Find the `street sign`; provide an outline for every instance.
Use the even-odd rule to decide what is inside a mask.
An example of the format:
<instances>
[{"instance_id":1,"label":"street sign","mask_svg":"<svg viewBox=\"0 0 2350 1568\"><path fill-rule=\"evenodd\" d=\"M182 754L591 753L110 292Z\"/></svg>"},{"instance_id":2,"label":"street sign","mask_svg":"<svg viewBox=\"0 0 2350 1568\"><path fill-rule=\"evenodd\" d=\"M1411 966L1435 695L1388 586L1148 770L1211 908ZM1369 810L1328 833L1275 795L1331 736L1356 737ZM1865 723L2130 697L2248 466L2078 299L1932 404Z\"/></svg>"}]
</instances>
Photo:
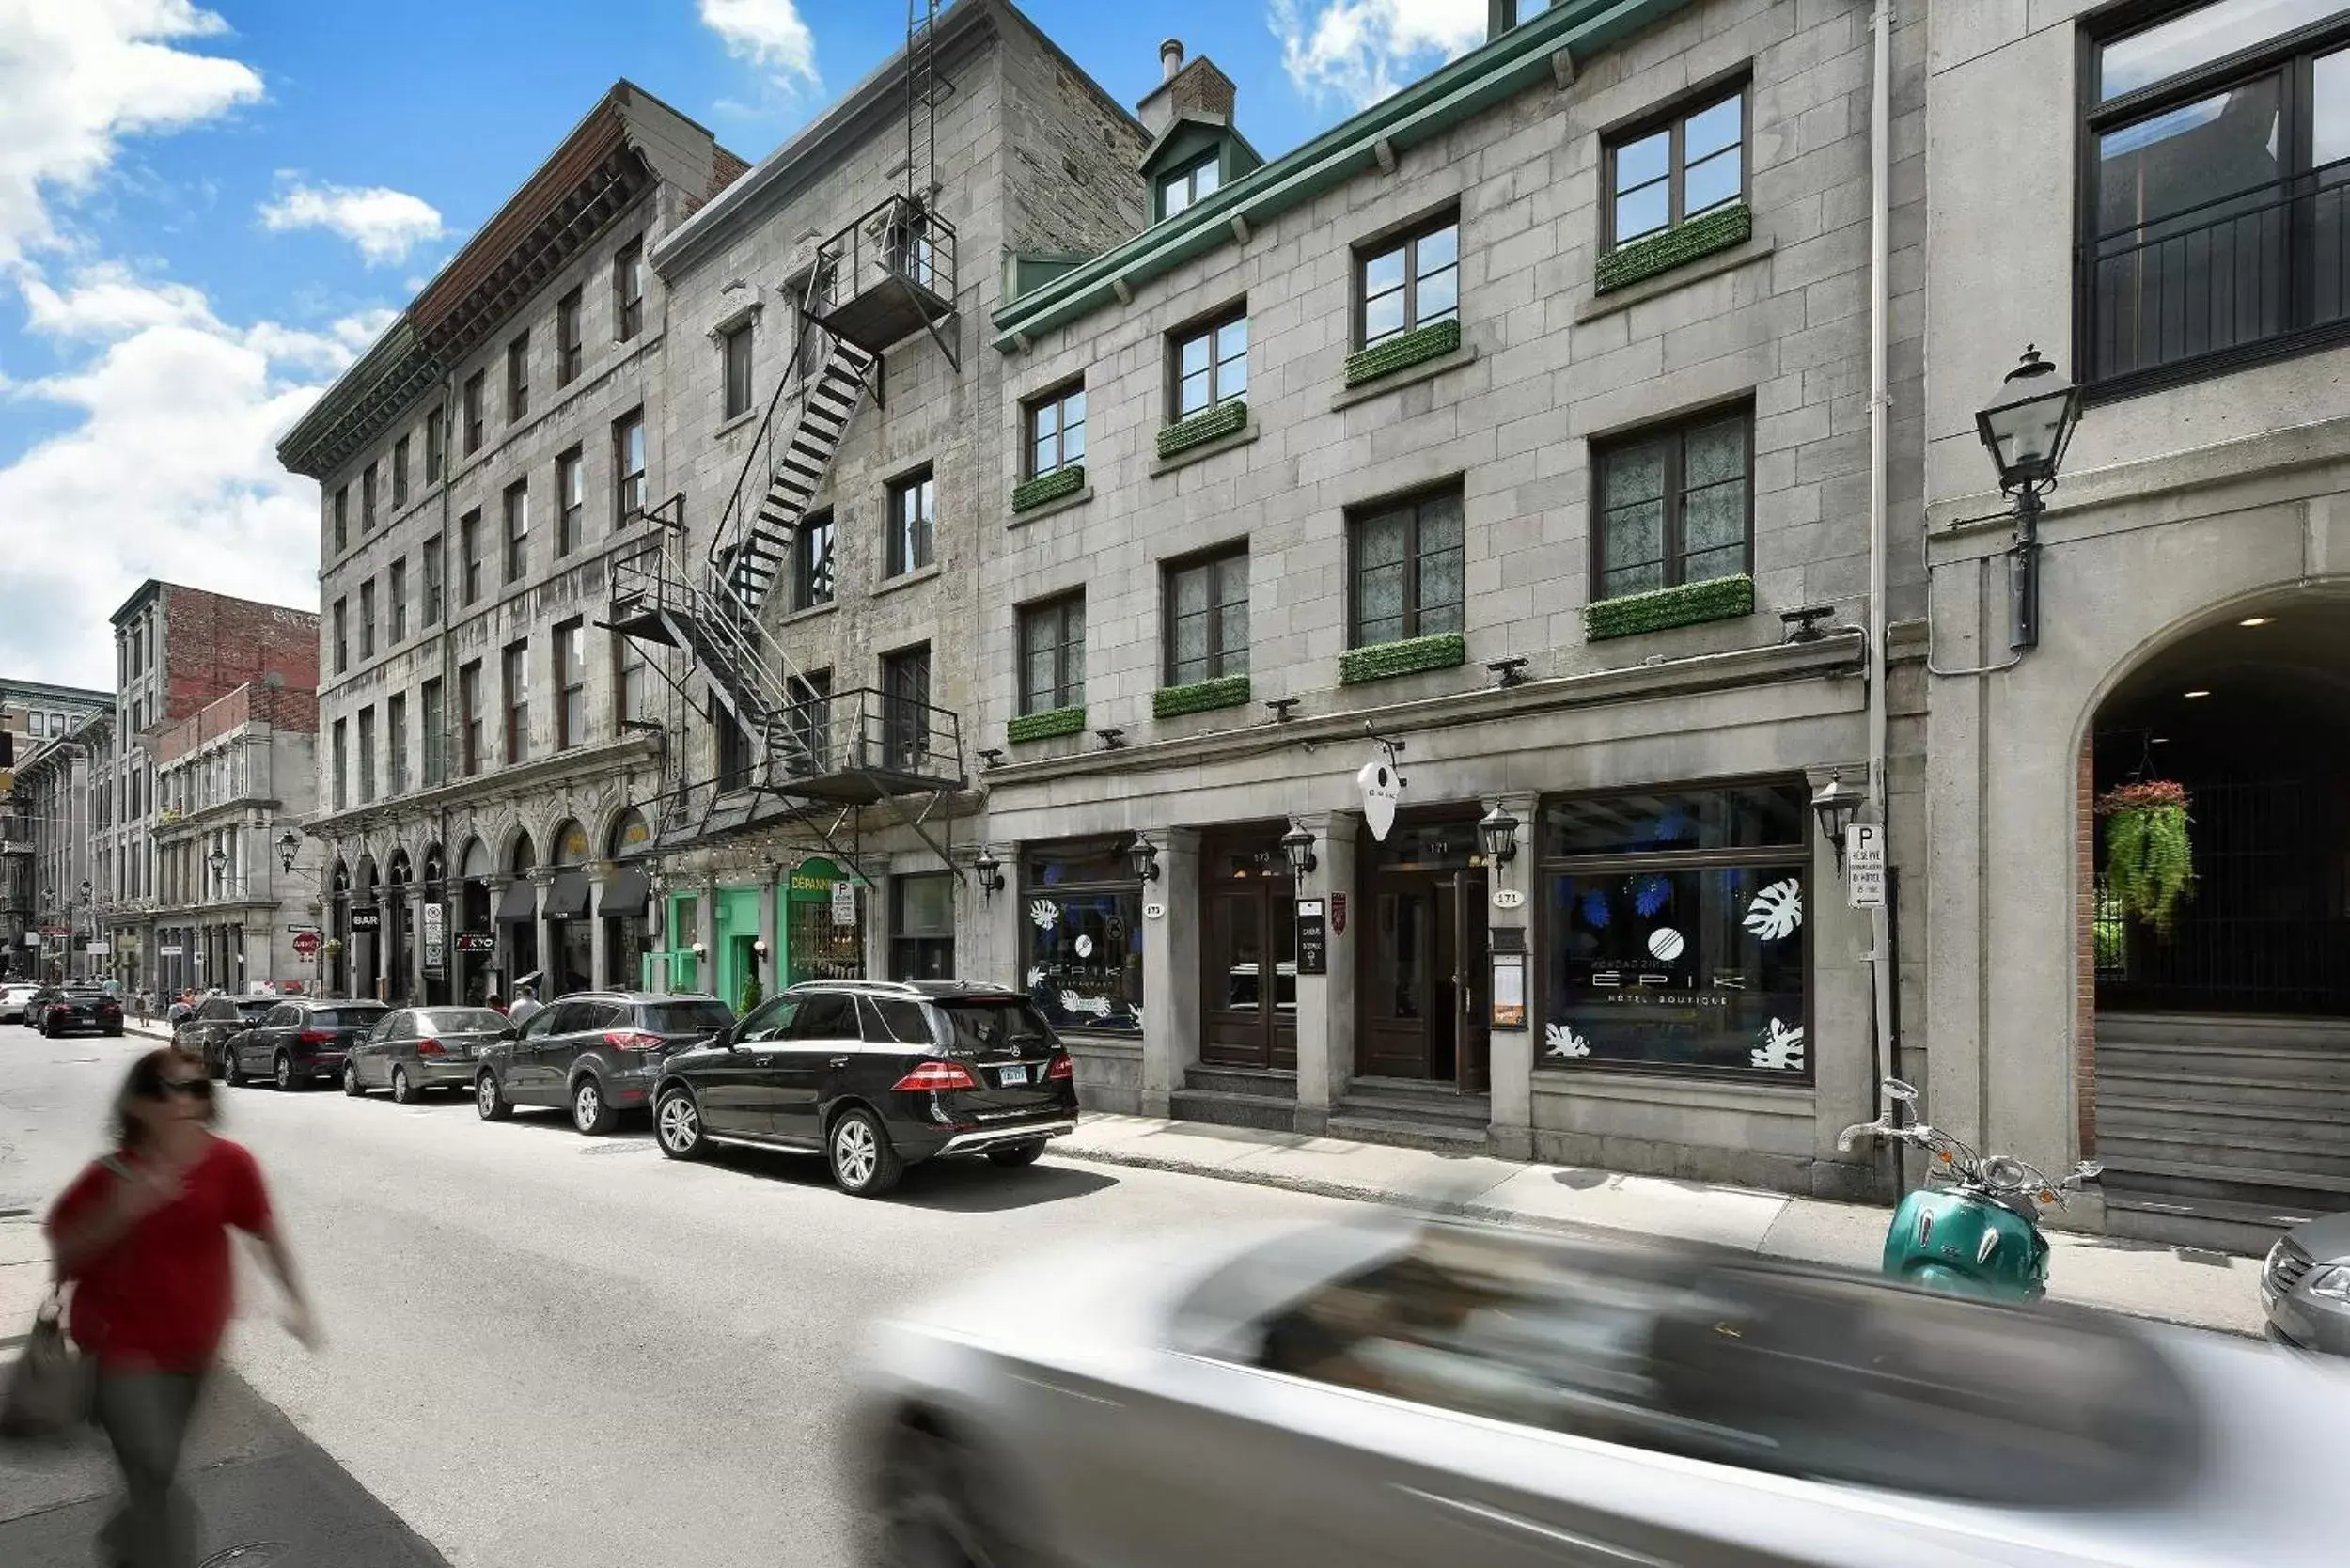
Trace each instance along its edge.
<instances>
[{"instance_id":1,"label":"street sign","mask_svg":"<svg viewBox=\"0 0 2350 1568\"><path fill-rule=\"evenodd\" d=\"M94 940L85 943L85 956L100 957L111 956L112 947L110 941L101 940Z\"/></svg>"},{"instance_id":2,"label":"street sign","mask_svg":"<svg viewBox=\"0 0 2350 1568\"><path fill-rule=\"evenodd\" d=\"M446 949L446 906L437 901L424 902L421 909L422 964L428 971L437 973L445 967Z\"/></svg>"},{"instance_id":3,"label":"street sign","mask_svg":"<svg viewBox=\"0 0 2350 1568\"><path fill-rule=\"evenodd\" d=\"M857 922L855 890L855 882L846 879L834 880L831 889L831 923L837 927L854 927Z\"/></svg>"},{"instance_id":4,"label":"street sign","mask_svg":"<svg viewBox=\"0 0 2350 1568\"><path fill-rule=\"evenodd\" d=\"M464 932L457 933L455 940L456 950L462 953L480 954L494 952L495 948L494 935L485 933Z\"/></svg>"},{"instance_id":5,"label":"street sign","mask_svg":"<svg viewBox=\"0 0 2350 1568\"><path fill-rule=\"evenodd\" d=\"M305 931L294 935L292 943L294 951L300 956L306 958L314 956L319 952L322 945L321 939L318 933ZM173 949L165 951L175 953L179 950Z\"/></svg>"},{"instance_id":6,"label":"street sign","mask_svg":"<svg viewBox=\"0 0 2350 1568\"><path fill-rule=\"evenodd\" d=\"M166 958L176 958L183 956L184 949L181 945L169 944L160 946L158 949L159 956Z\"/></svg>"},{"instance_id":7,"label":"street sign","mask_svg":"<svg viewBox=\"0 0 2350 1568\"><path fill-rule=\"evenodd\" d=\"M1854 908L1873 909L1885 904L1887 863L1883 825L1856 822L1847 826L1845 851L1849 902Z\"/></svg>"}]
</instances>

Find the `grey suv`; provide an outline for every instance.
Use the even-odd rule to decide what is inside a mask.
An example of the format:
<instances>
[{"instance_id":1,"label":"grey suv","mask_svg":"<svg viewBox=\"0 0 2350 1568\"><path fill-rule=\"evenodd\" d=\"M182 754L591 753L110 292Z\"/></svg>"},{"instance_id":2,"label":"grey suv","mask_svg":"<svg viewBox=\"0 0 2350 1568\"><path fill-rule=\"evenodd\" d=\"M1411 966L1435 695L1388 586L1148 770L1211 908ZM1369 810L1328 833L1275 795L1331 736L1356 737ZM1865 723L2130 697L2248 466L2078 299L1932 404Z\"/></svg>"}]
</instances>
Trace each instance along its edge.
<instances>
[{"instance_id":1,"label":"grey suv","mask_svg":"<svg viewBox=\"0 0 2350 1568\"><path fill-rule=\"evenodd\" d=\"M518 1105L570 1109L573 1125L584 1134L611 1132L620 1113L647 1106L663 1061L671 1052L701 1044L732 1026L735 1014L721 1001L708 995L597 991L563 996L529 1018L514 1038L490 1043L479 1051L474 1079L477 1110L483 1120L504 1120Z\"/></svg>"}]
</instances>

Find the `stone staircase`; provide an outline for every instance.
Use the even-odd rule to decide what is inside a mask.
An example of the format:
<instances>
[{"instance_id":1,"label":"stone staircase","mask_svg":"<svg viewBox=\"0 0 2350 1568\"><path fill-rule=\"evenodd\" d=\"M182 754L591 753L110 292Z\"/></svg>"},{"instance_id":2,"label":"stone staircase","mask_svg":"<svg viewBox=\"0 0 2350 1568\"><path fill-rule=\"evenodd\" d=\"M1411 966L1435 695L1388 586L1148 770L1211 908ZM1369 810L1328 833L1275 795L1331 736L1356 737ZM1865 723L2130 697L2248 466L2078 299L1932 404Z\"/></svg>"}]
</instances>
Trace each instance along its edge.
<instances>
[{"instance_id":1,"label":"stone staircase","mask_svg":"<svg viewBox=\"0 0 2350 1568\"><path fill-rule=\"evenodd\" d=\"M1330 1137L1445 1152L1481 1153L1488 1152L1491 1103L1488 1095L1464 1095L1448 1084L1402 1079L1356 1078L1326 1123Z\"/></svg>"},{"instance_id":2,"label":"stone staircase","mask_svg":"<svg viewBox=\"0 0 2350 1568\"><path fill-rule=\"evenodd\" d=\"M1296 1074L1292 1071L1195 1066L1186 1071L1184 1086L1170 1096L1170 1114L1178 1120L1285 1132L1293 1130L1296 1097Z\"/></svg>"}]
</instances>

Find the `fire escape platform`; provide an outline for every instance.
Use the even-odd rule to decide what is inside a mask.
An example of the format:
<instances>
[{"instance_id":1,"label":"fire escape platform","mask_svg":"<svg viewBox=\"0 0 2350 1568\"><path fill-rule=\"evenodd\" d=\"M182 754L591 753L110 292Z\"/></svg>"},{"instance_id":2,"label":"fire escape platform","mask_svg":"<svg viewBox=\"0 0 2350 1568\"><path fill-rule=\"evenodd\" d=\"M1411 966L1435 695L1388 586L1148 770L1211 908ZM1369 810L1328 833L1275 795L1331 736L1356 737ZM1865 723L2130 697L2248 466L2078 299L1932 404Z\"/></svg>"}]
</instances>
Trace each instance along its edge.
<instances>
[{"instance_id":1,"label":"fire escape platform","mask_svg":"<svg viewBox=\"0 0 2350 1568\"><path fill-rule=\"evenodd\" d=\"M824 329L876 354L916 334L935 327L954 314L954 304L905 273L891 270L857 292L833 302L821 304L810 315Z\"/></svg>"}]
</instances>

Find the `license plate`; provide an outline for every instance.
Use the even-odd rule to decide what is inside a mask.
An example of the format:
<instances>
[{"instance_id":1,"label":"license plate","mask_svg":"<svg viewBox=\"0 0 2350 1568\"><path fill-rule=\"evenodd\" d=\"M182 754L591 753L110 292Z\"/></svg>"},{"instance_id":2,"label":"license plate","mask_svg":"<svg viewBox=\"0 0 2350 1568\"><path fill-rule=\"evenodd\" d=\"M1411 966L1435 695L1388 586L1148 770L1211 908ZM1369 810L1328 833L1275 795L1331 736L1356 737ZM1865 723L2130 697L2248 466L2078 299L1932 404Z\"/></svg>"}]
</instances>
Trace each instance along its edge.
<instances>
[{"instance_id":1,"label":"license plate","mask_svg":"<svg viewBox=\"0 0 2350 1568\"><path fill-rule=\"evenodd\" d=\"M1029 1069L1026 1064L1008 1065L1000 1069L1001 1075L1000 1081L1003 1086L1025 1085L1029 1081Z\"/></svg>"}]
</instances>

